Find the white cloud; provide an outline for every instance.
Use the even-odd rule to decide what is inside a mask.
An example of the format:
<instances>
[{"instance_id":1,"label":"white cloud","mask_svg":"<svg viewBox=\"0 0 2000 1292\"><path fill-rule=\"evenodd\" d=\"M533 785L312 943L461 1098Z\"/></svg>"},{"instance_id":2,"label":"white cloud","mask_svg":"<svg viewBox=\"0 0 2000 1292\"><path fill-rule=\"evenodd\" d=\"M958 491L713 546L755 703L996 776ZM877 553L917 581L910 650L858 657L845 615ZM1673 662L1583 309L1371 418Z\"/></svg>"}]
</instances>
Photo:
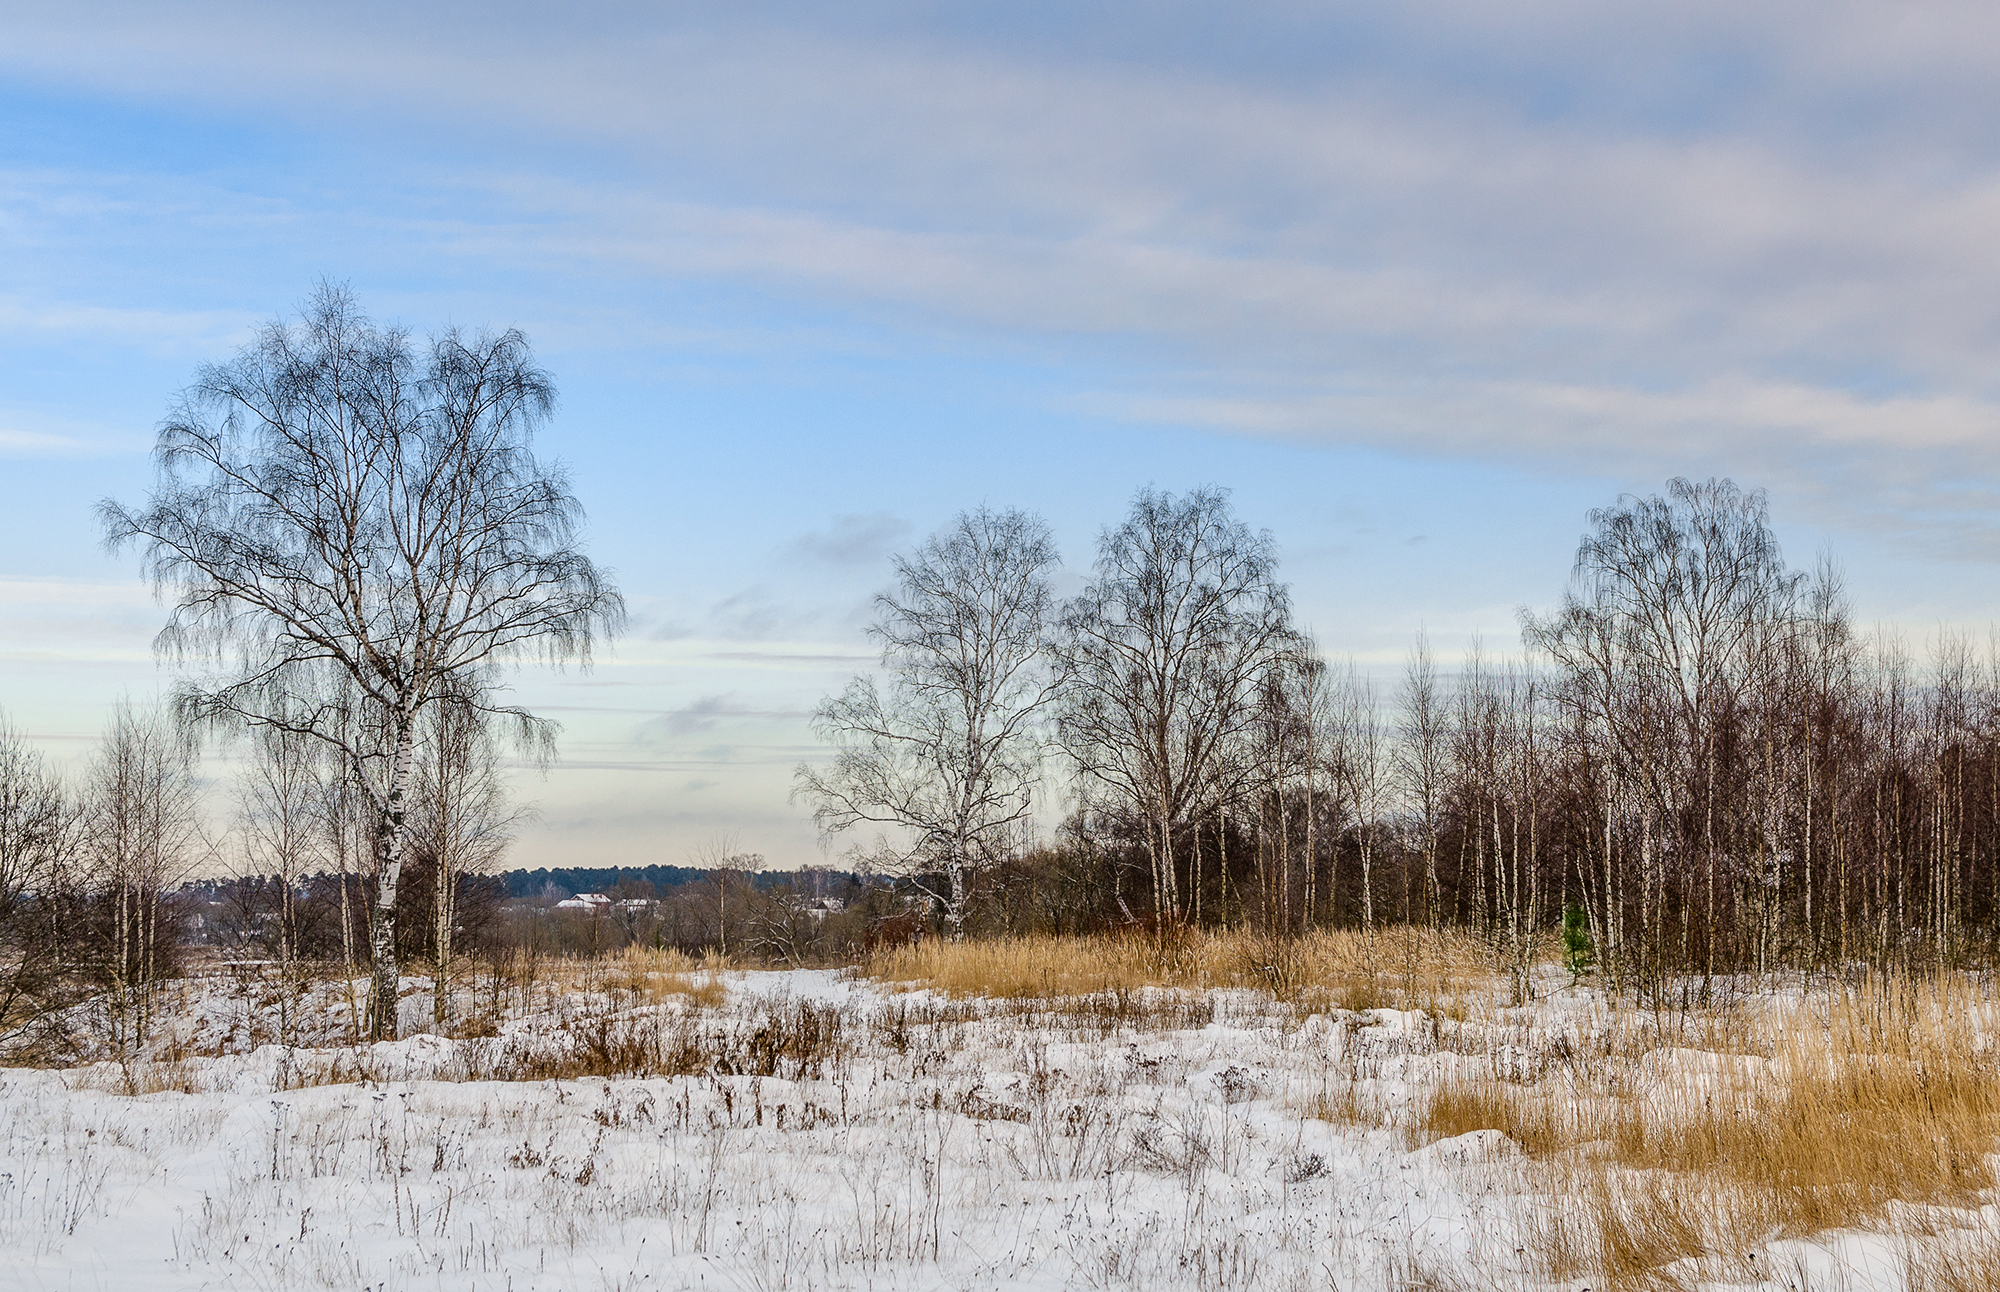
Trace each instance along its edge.
<instances>
[{"instance_id":1,"label":"white cloud","mask_svg":"<svg viewBox=\"0 0 2000 1292\"><path fill-rule=\"evenodd\" d=\"M466 256L513 265L581 260L663 278L707 277L1027 343L1057 355L1090 336L1133 374L1126 416L1445 452L1555 460L1586 470L1751 468L1855 513L1972 506L1995 475L1992 354L2000 342L2000 142L1991 137L2000 15L1977 5L1808 5L1465 3L1372 17L1251 5L1230 48L1213 50L1169 8L1146 34L1118 34L1086 13L1070 49L994 18L929 28L892 7L851 9L842 24L780 6L733 24L663 9L486 10L470 35L457 12L102 5L10 18L0 60L25 75L135 94L243 106L400 140L404 184L427 156L452 157L437 190L499 198L501 215L423 224L423 236ZM749 594L714 611L750 636L790 630ZM170 328L186 320L32 315L18 326ZM469 156L518 158L503 176Z\"/></svg>"},{"instance_id":2,"label":"white cloud","mask_svg":"<svg viewBox=\"0 0 2000 1292\"><path fill-rule=\"evenodd\" d=\"M0 425L0 456L13 457L44 457L89 455L104 451L100 445L67 436L19 430Z\"/></svg>"}]
</instances>

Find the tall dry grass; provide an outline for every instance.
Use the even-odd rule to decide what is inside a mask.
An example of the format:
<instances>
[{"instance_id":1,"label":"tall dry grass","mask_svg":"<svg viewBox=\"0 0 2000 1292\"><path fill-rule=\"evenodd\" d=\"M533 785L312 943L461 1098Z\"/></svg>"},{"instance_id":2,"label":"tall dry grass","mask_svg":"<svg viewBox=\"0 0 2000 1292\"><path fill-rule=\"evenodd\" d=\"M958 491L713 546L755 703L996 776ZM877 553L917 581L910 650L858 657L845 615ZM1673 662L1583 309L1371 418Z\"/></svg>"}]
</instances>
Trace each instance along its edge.
<instances>
[{"instance_id":1,"label":"tall dry grass","mask_svg":"<svg viewBox=\"0 0 2000 1292\"><path fill-rule=\"evenodd\" d=\"M728 958L713 954L697 959L676 950L632 946L613 956L583 967L601 969L604 988L626 992L651 1004L677 997L696 1007L713 1007L722 1003L727 993L721 974L735 967Z\"/></svg>"},{"instance_id":2,"label":"tall dry grass","mask_svg":"<svg viewBox=\"0 0 2000 1292\"><path fill-rule=\"evenodd\" d=\"M1441 1080L1407 1133L1413 1145L1485 1128L1503 1131L1535 1161L1530 1174L1549 1195L1571 1200L1542 1226L1536 1241L1551 1277L1593 1276L1611 1288L1678 1288L1704 1270L1718 1278L1768 1240L1908 1220L1912 1206L1969 1215L1995 1197L1994 1151L2000 1147L2000 1061L1980 1037L1993 1020L1991 997L1971 978L1938 976L1881 980L1814 991L1713 1028L1732 1049L1651 1048L1658 1034L1636 1026L1584 1062L1565 1065L1538 1082L1514 1083L1488 1073Z\"/></svg>"},{"instance_id":3,"label":"tall dry grass","mask_svg":"<svg viewBox=\"0 0 2000 1292\"><path fill-rule=\"evenodd\" d=\"M558 1008L563 1001L581 996L614 995L631 1003L659 1003L678 997L695 1006L714 1007L727 996L721 974L740 967L730 959L713 954L697 959L676 950L634 946L597 957L548 956L524 948L487 963L466 995L469 1008L455 1019L451 1034L468 1037L494 1036L504 1017Z\"/></svg>"},{"instance_id":4,"label":"tall dry grass","mask_svg":"<svg viewBox=\"0 0 2000 1292\"><path fill-rule=\"evenodd\" d=\"M1946 1231L1927 1243L1906 1243L1900 1261L1907 1292L1989 1292L2000 1287L2000 1221L1989 1211L1968 1225Z\"/></svg>"},{"instance_id":5,"label":"tall dry grass","mask_svg":"<svg viewBox=\"0 0 2000 1292\"><path fill-rule=\"evenodd\" d=\"M1146 933L998 938L954 943L933 940L877 950L862 965L863 974L893 987L933 989L954 998L1047 999L1124 992L1150 987L1197 991L1233 987L1268 990L1281 999L1316 1007L1425 1009L1462 1015L1469 1001L1487 992L1495 975L1488 945L1462 933L1399 928L1369 936L1352 931L1318 931L1291 939L1240 931Z\"/></svg>"}]
</instances>

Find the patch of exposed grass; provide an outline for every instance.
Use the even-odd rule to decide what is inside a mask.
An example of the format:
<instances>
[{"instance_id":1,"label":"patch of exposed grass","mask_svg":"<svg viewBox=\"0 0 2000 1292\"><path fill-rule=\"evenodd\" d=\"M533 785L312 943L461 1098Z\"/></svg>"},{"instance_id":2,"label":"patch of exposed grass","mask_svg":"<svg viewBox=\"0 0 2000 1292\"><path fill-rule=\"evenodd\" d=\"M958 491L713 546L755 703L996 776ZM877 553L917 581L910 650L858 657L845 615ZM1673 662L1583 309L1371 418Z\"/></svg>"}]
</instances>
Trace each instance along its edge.
<instances>
[{"instance_id":1,"label":"patch of exposed grass","mask_svg":"<svg viewBox=\"0 0 2000 1292\"><path fill-rule=\"evenodd\" d=\"M677 997L701 1008L718 1006L727 995L720 973L730 966L717 956L699 960L676 950L633 946L604 961L604 981L609 988L626 991L639 999L654 1003Z\"/></svg>"},{"instance_id":2,"label":"patch of exposed grass","mask_svg":"<svg viewBox=\"0 0 2000 1292\"><path fill-rule=\"evenodd\" d=\"M951 943L933 940L878 950L862 966L865 975L896 987L933 989L955 998L1046 999L1100 995L1151 987L1199 991L1222 987L1257 988L1308 1008L1421 1009L1463 1016L1463 1001L1483 994L1492 982L1491 953L1484 944L1467 935L1401 928L1366 934L1320 931L1289 939L1237 931L1110 934L1078 937L1015 937Z\"/></svg>"},{"instance_id":3,"label":"patch of exposed grass","mask_svg":"<svg viewBox=\"0 0 2000 1292\"><path fill-rule=\"evenodd\" d=\"M589 1011L529 1041L462 1047L455 1064L439 1075L447 1079L504 1081L693 1075L775 1076L794 1080L818 1078L851 1051L851 1021L843 1010L818 1001L771 1001L738 1015L685 1009L651 1009L633 1012Z\"/></svg>"},{"instance_id":4,"label":"patch of exposed grass","mask_svg":"<svg viewBox=\"0 0 2000 1292\"><path fill-rule=\"evenodd\" d=\"M1537 1092L1531 1093L1490 1078L1446 1082L1433 1091L1417 1122L1407 1130L1414 1146L1481 1130L1499 1130L1532 1156L1544 1157L1578 1144L1577 1127L1567 1124L1566 1109L1556 1100Z\"/></svg>"}]
</instances>

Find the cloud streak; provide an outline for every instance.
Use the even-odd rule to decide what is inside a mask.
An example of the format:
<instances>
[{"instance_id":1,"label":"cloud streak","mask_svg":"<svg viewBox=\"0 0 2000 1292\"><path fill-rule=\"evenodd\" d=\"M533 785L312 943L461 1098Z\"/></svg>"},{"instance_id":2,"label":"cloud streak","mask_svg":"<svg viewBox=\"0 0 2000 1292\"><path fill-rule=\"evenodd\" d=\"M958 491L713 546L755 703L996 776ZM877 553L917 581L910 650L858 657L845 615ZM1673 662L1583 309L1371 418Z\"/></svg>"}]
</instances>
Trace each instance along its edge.
<instances>
[{"instance_id":1,"label":"cloud streak","mask_svg":"<svg viewBox=\"0 0 2000 1292\"><path fill-rule=\"evenodd\" d=\"M530 7L497 7L471 40L449 14L360 9L347 16L212 3L172 14L114 3L13 19L0 63L44 80L412 132L404 182L435 153L519 139L512 169L456 161L434 190L480 194L492 217L405 222L460 258L725 281L1065 353L1081 342L1126 371L1128 389L1077 400L1135 421L1652 473L1694 460L1782 481L1851 514L1987 511L2000 392L1989 357L2000 343L2000 146L1985 129L2000 95L1982 71L2000 49L2000 20L1984 7L1622 5L1615 21L1591 5L1463 3L1386 17L1249 5L1230 49L1206 52L1189 13L1167 6L1142 40L1101 14L1078 16L1069 49L994 11L939 27L894 6L861 6L836 28L805 7L765 6L739 23L610 4L553 24ZM223 318L0 298L0 329L97 329L178 338L224 328ZM900 533L892 516L856 516L798 542L797 554L837 564L875 560ZM124 178L21 207L40 222L82 200L87 218L203 200L187 184L150 201ZM754 591L714 612L751 636L779 631ZM69 451L61 442L8 430L0 453ZM25 194L54 180L18 171L6 183ZM579 143L593 150L582 168L554 161Z\"/></svg>"},{"instance_id":2,"label":"cloud streak","mask_svg":"<svg viewBox=\"0 0 2000 1292\"><path fill-rule=\"evenodd\" d=\"M841 567L872 567L881 563L898 541L908 535L911 529L909 522L888 512L837 515L827 528L801 535L786 546L789 555Z\"/></svg>"}]
</instances>

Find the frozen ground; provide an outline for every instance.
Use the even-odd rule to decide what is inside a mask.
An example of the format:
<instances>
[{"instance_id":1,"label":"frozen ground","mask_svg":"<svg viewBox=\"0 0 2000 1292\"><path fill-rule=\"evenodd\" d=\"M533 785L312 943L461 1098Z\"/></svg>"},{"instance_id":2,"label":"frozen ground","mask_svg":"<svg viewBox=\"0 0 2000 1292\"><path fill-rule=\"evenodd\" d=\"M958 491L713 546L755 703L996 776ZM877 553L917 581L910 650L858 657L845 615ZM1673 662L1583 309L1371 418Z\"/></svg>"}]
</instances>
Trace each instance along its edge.
<instances>
[{"instance_id":1,"label":"frozen ground","mask_svg":"<svg viewBox=\"0 0 2000 1292\"><path fill-rule=\"evenodd\" d=\"M832 973L730 974L725 1000L599 996L514 1018L498 1037L459 1041L427 1036L357 1050L281 1048L147 1065L0 1070L0 1289L530 1289L1439 1288L1591 1286L1541 1281L1528 1254L1541 1219L1573 1201L1540 1193L1518 1150L1498 1131L1476 1131L1412 1150L1393 1127L1428 1088L1461 1068L1534 1068L1587 1042L1604 1009L1590 993L1553 993L1498 1033L1397 1010L1305 1014L1249 992L1141 993L1089 1008L970 1003L882 991ZM1888 1238L1847 1233L1749 1251L1716 1286L1901 1288L1908 1255ZM547 1071L588 1069L583 1049L631 1044L639 1026L699 1074L648 1078L521 1077L545 1049ZM1661 1050L1656 1066L1701 1067L1715 1057ZM227 1029L227 1000L212 1003L202 1026Z\"/></svg>"}]
</instances>

